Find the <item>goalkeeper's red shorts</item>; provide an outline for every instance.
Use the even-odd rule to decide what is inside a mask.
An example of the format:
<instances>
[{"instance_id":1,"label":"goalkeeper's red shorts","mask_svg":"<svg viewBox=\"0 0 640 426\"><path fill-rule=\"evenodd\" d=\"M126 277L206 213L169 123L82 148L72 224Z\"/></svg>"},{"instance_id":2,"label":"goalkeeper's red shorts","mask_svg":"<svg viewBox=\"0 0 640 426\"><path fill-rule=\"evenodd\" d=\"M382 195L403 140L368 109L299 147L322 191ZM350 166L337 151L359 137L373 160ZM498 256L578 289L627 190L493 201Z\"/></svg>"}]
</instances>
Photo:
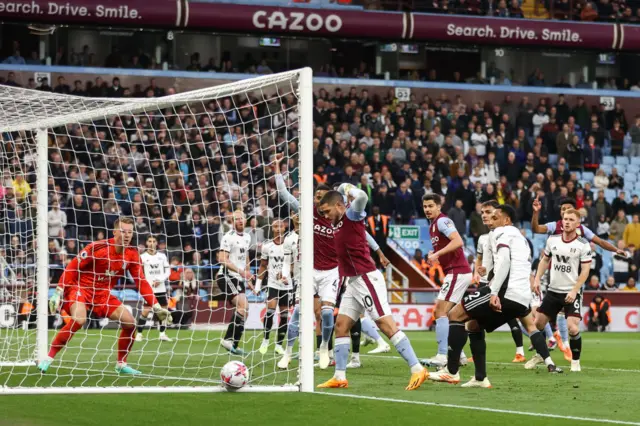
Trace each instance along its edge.
<instances>
[{"instance_id":1,"label":"goalkeeper's red shorts","mask_svg":"<svg viewBox=\"0 0 640 426\"><path fill-rule=\"evenodd\" d=\"M111 294L109 290L97 290L79 287L69 287L65 288L62 308L71 314L71 307L74 303L79 302L85 304L87 312L93 311L94 317L103 318L108 318L122 303L119 299Z\"/></svg>"}]
</instances>

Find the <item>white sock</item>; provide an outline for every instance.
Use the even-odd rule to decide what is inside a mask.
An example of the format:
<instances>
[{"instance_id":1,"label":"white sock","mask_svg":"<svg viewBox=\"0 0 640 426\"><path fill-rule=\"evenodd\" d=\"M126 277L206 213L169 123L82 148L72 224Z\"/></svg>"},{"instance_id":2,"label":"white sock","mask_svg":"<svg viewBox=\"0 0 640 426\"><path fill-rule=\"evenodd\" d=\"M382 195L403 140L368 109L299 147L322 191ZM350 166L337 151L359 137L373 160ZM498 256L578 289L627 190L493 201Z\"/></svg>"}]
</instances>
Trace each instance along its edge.
<instances>
[{"instance_id":1,"label":"white sock","mask_svg":"<svg viewBox=\"0 0 640 426\"><path fill-rule=\"evenodd\" d=\"M263 339L263 344L268 345L269 343L269 339Z\"/></svg>"},{"instance_id":2,"label":"white sock","mask_svg":"<svg viewBox=\"0 0 640 426\"><path fill-rule=\"evenodd\" d=\"M423 370L424 367L419 363L410 367L410 370L412 374L417 373Z\"/></svg>"},{"instance_id":3,"label":"white sock","mask_svg":"<svg viewBox=\"0 0 640 426\"><path fill-rule=\"evenodd\" d=\"M353 353L351 359L356 361L360 361L359 353Z\"/></svg>"},{"instance_id":4,"label":"white sock","mask_svg":"<svg viewBox=\"0 0 640 426\"><path fill-rule=\"evenodd\" d=\"M338 380L346 380L346 371L336 370L335 371L334 378Z\"/></svg>"},{"instance_id":5,"label":"white sock","mask_svg":"<svg viewBox=\"0 0 640 426\"><path fill-rule=\"evenodd\" d=\"M320 346L320 348L321 350L328 349L328 342L322 342Z\"/></svg>"},{"instance_id":6,"label":"white sock","mask_svg":"<svg viewBox=\"0 0 640 426\"><path fill-rule=\"evenodd\" d=\"M569 348L570 346L569 341L563 341L563 344L565 348Z\"/></svg>"},{"instance_id":7,"label":"white sock","mask_svg":"<svg viewBox=\"0 0 640 426\"><path fill-rule=\"evenodd\" d=\"M517 347L516 349L516 353L517 355L521 355L524 356L524 349L521 345L521 347Z\"/></svg>"},{"instance_id":8,"label":"white sock","mask_svg":"<svg viewBox=\"0 0 640 426\"><path fill-rule=\"evenodd\" d=\"M377 341L378 346L385 346L386 344L386 342L381 336Z\"/></svg>"},{"instance_id":9,"label":"white sock","mask_svg":"<svg viewBox=\"0 0 640 426\"><path fill-rule=\"evenodd\" d=\"M293 351L293 346L287 346L286 349L286 354L290 356L292 355Z\"/></svg>"},{"instance_id":10,"label":"white sock","mask_svg":"<svg viewBox=\"0 0 640 426\"><path fill-rule=\"evenodd\" d=\"M468 357L466 356L464 350L463 349L461 352L460 358L463 359Z\"/></svg>"},{"instance_id":11,"label":"white sock","mask_svg":"<svg viewBox=\"0 0 640 426\"><path fill-rule=\"evenodd\" d=\"M551 365L555 364L554 363L551 358L552 357L547 357L544 361L546 366Z\"/></svg>"}]
</instances>

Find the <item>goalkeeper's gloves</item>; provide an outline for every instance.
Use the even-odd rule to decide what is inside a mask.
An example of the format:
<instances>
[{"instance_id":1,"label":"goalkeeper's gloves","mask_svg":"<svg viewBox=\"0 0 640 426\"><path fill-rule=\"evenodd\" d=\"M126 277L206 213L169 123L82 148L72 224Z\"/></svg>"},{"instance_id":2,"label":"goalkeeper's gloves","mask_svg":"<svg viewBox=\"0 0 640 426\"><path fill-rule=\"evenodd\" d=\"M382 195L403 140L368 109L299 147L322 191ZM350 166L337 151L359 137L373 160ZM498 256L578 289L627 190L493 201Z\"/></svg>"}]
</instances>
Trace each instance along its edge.
<instances>
[{"instance_id":1,"label":"goalkeeper's gloves","mask_svg":"<svg viewBox=\"0 0 640 426\"><path fill-rule=\"evenodd\" d=\"M156 316L160 322L167 320L167 324L172 324L172 316L168 310L169 309L163 308L159 303L155 303L152 308L153 312Z\"/></svg>"},{"instance_id":2,"label":"goalkeeper's gloves","mask_svg":"<svg viewBox=\"0 0 640 426\"><path fill-rule=\"evenodd\" d=\"M54 314L58 312L63 298L63 292L64 292L62 287L58 286L55 291L54 293L49 300L49 309L51 314Z\"/></svg>"}]
</instances>

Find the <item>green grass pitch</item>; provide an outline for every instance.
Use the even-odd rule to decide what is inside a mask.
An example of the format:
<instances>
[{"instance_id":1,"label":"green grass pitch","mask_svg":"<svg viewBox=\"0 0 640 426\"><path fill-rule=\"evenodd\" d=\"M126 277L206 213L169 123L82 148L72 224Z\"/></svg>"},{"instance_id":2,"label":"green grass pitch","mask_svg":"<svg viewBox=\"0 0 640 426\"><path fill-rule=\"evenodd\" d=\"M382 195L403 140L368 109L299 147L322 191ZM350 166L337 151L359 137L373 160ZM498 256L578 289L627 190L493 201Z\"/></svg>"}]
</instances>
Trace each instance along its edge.
<instances>
[{"instance_id":1,"label":"green grass pitch","mask_svg":"<svg viewBox=\"0 0 640 426\"><path fill-rule=\"evenodd\" d=\"M174 394L42 395L0 395L0 425L25 426L55 426L171 424L188 425L226 424L241 425L391 425L414 424L439 425L554 425L606 423L640 425L639 383L640 379L640 338L639 334L605 333L584 333L582 373L570 373L561 353L553 350L552 355L558 364L568 370L562 375L550 375L541 367L534 371L526 371L521 364L510 364L515 349L509 333L495 333L487 337L489 373L494 389L463 389L458 386L428 382L415 392L404 391L409 377L408 368L395 352L376 356L365 355L371 347L362 347L363 368L348 371L349 388L312 394L290 393L200 393ZM97 330L79 333L46 376L40 377L34 369L0 367L0 384L72 386L118 385L212 385L217 380L220 366L232 358L218 348L221 332L181 331L175 343L159 343L156 339L137 344L128 362L149 375L141 378L119 378L113 373L115 333L107 330L100 339ZM274 374L276 357L271 353L263 358L255 353L244 360L260 384L279 384L295 382L295 373L291 371ZM426 332L413 332L408 334L419 356L426 357L435 354L435 334ZM248 334L245 347L258 349L260 334ZM316 369L316 384L328 379L333 371ZM473 374L473 364L461 369L465 380ZM82 338L88 350L80 351L77 346ZM148 336L154 339L158 333L152 331Z\"/></svg>"}]
</instances>

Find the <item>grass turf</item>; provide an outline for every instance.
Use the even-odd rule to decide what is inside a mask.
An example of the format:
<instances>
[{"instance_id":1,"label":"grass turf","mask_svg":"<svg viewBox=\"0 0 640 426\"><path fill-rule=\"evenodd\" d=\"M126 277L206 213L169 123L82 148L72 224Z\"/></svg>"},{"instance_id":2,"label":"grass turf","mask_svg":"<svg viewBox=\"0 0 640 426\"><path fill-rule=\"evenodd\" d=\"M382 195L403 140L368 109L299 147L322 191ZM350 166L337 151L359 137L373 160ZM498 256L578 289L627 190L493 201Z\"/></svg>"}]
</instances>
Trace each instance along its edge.
<instances>
[{"instance_id":1,"label":"grass turf","mask_svg":"<svg viewBox=\"0 0 640 426\"><path fill-rule=\"evenodd\" d=\"M407 419L451 426L473 423L477 424L550 425L588 423L568 416L625 422L640 422L640 410L634 396L640 372L636 355L640 349L640 338L635 334L584 333L582 372L551 376L542 367L534 371L526 371L521 364L510 364L515 350L509 333L488 334L488 373L494 389L463 389L458 386L428 382L415 392L404 391L409 375L403 360L394 353L367 357L368 346L362 348L363 369L348 371L349 389L325 391L326 395L292 393L153 394L0 396L0 425L133 425L158 421L182 424L200 424L225 421L235 424L291 424L322 425L362 423L372 425L399 424ZM0 367L0 384L29 386L162 385L215 385L220 366L234 358L219 349L220 332L180 332L177 342L160 344L156 339L137 344L128 362L149 375L139 378L119 378L113 371L116 339L114 331L105 331L101 338L96 331L90 330L75 337L72 344L52 366L49 373L42 377L33 368L15 367ZM295 381L295 371L274 373L276 358L271 352L263 358L254 351L244 362L250 367L254 384L281 384ZM408 333L419 356L431 356L436 352L434 333ZM477 411L469 407L558 415L566 418L533 417L517 413ZM244 348L257 350L261 335L249 334ZM405 402L336 397L343 394L401 400ZM333 372L316 370L316 384L328 379ZM569 368L559 351L551 353L558 365ZM464 379L473 375L473 364L461 370ZM458 407L419 404L454 404ZM80 341L85 349L79 350Z\"/></svg>"}]
</instances>

